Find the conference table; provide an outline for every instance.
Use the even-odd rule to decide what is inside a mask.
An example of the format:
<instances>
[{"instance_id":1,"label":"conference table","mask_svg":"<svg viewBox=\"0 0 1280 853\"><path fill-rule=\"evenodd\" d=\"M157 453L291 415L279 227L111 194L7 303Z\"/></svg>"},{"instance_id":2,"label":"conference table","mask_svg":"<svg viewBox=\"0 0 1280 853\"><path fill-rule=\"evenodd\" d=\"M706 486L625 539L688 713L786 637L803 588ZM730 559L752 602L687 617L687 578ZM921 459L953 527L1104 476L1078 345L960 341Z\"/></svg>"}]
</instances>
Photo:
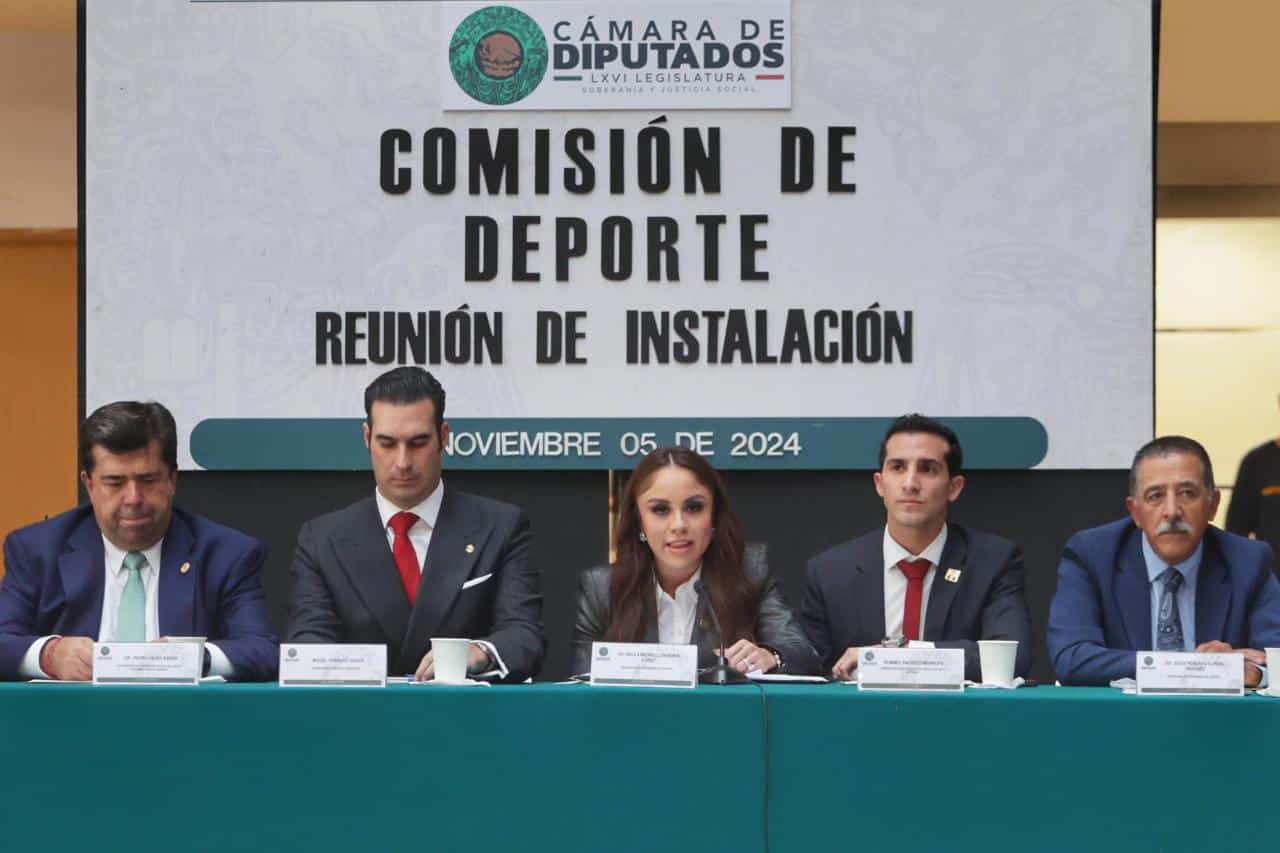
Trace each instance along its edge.
<instances>
[{"instance_id":1,"label":"conference table","mask_svg":"<svg viewBox=\"0 0 1280 853\"><path fill-rule=\"evenodd\" d=\"M652 690L547 684L488 687L390 685L384 689L327 689L211 684L194 687L102 687L60 684L0 684L0 836L5 850L146 851L630 851L1023 850L1208 850L1259 845L1270 825L1272 768L1280 767L1280 701L1256 695L1232 699L1129 696L1115 690L1047 687L940 694L861 692L848 685L777 684Z\"/></svg>"}]
</instances>

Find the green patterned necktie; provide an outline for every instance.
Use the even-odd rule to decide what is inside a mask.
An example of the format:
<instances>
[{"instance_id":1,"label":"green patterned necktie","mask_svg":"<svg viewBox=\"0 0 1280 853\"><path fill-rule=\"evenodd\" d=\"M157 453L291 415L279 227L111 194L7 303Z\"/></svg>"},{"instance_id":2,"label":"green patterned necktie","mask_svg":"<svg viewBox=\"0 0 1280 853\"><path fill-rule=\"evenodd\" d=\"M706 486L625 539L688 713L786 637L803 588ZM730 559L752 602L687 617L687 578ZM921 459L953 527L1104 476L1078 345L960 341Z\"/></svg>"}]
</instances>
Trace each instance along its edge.
<instances>
[{"instance_id":1,"label":"green patterned necktie","mask_svg":"<svg viewBox=\"0 0 1280 853\"><path fill-rule=\"evenodd\" d=\"M139 570L148 563L145 556L138 551L129 551L123 561L124 568L128 575L119 603L116 622L115 641L120 642L144 642L146 638L146 601L144 585Z\"/></svg>"}]
</instances>

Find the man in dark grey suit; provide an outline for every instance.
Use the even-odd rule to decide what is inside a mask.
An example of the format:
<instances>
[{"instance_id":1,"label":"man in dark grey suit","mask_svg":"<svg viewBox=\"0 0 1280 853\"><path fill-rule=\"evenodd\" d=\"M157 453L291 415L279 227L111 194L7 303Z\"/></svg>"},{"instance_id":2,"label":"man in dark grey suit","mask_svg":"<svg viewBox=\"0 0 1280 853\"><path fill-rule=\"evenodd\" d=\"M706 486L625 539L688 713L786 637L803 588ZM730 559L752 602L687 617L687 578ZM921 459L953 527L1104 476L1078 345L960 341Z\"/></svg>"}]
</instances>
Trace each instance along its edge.
<instances>
[{"instance_id":1,"label":"man in dark grey suit","mask_svg":"<svg viewBox=\"0 0 1280 853\"><path fill-rule=\"evenodd\" d=\"M545 652L538 576L530 561L531 534L524 514L517 507L447 488L441 478L443 449L450 430L444 419L445 391L430 373L417 367L400 367L377 377L366 390L364 435L376 481L375 494L341 510L307 522L300 531L291 571L293 579L288 642L385 643L388 648L388 674L414 674L420 681L434 677L430 637L469 637L468 673L518 682L535 674Z\"/></svg>"},{"instance_id":2,"label":"man in dark grey suit","mask_svg":"<svg viewBox=\"0 0 1280 853\"><path fill-rule=\"evenodd\" d=\"M976 640L1017 640L1016 674L1025 676L1030 664L1030 622L1024 598L1024 574L1022 554L1012 541L947 522L947 509L963 490L962 451L954 431L934 420L914 413L897 419L888 429L880 450L880 470L874 474L875 486L888 511L885 527L831 548L809 560L801 616L802 626L827 668L839 679L853 679L858 647L921 640L942 648L964 649L966 678L977 681L981 676Z\"/></svg>"}]
</instances>

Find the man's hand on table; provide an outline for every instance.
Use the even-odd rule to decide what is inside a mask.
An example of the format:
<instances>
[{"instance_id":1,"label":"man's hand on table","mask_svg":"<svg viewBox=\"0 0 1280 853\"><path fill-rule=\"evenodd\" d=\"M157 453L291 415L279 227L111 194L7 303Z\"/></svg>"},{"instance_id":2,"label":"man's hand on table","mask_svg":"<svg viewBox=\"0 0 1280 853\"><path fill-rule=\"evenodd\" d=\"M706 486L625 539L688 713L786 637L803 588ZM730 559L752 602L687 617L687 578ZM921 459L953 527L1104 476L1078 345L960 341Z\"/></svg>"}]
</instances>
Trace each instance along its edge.
<instances>
[{"instance_id":1,"label":"man's hand on table","mask_svg":"<svg viewBox=\"0 0 1280 853\"><path fill-rule=\"evenodd\" d=\"M832 675L836 680L849 681L854 680L860 649L859 647L849 647L840 657L832 668Z\"/></svg>"},{"instance_id":2,"label":"man's hand on table","mask_svg":"<svg viewBox=\"0 0 1280 853\"><path fill-rule=\"evenodd\" d=\"M93 675L93 639L86 637L54 637L47 642L41 651L39 664L41 669L51 678L68 681L89 681Z\"/></svg>"},{"instance_id":3,"label":"man's hand on table","mask_svg":"<svg viewBox=\"0 0 1280 853\"><path fill-rule=\"evenodd\" d=\"M1201 653L1229 653L1234 652L1242 654L1245 661L1244 668L1244 687L1257 687L1261 681L1262 673L1261 667L1265 665L1265 654L1259 650L1248 648L1234 648L1223 641L1209 641L1198 645L1194 651Z\"/></svg>"}]
</instances>

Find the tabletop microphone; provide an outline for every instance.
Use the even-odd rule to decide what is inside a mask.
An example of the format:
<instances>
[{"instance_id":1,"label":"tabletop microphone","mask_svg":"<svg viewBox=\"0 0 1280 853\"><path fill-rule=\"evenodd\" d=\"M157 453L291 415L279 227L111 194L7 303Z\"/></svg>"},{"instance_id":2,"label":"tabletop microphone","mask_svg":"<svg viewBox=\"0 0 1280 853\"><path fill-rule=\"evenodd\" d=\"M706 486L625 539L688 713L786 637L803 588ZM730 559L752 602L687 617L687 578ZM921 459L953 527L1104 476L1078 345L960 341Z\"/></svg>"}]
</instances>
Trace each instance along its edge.
<instances>
[{"instance_id":1,"label":"tabletop microphone","mask_svg":"<svg viewBox=\"0 0 1280 853\"><path fill-rule=\"evenodd\" d=\"M725 638L715 610L711 605L704 580L700 578L695 582L694 588L699 600L699 611L704 609L709 612L713 626L719 641L718 646L717 663L699 673L699 683L723 685L748 683L748 679L741 672L728 666L725 656Z\"/></svg>"}]
</instances>

